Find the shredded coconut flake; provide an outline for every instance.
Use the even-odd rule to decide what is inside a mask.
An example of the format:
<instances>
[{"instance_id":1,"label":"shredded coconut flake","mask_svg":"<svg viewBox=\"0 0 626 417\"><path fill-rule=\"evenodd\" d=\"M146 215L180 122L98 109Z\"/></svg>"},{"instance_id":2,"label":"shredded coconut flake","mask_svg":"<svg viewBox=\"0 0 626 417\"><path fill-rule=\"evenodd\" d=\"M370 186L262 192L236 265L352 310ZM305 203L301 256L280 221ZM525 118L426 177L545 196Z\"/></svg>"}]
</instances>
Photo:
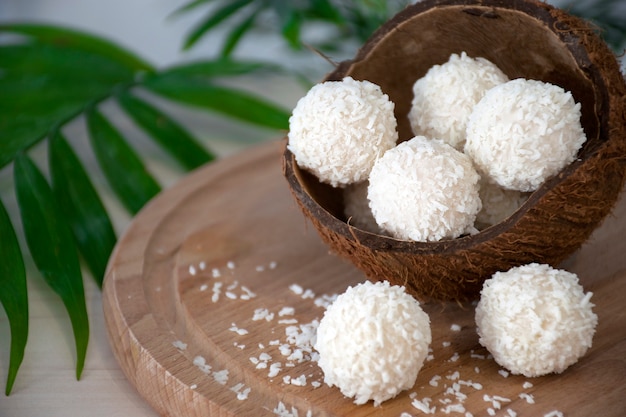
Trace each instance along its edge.
<instances>
[{"instance_id":1,"label":"shredded coconut flake","mask_svg":"<svg viewBox=\"0 0 626 417\"><path fill-rule=\"evenodd\" d=\"M171 343L176 348L182 351L186 350L187 348L187 344L179 340L177 340Z\"/></svg>"}]
</instances>

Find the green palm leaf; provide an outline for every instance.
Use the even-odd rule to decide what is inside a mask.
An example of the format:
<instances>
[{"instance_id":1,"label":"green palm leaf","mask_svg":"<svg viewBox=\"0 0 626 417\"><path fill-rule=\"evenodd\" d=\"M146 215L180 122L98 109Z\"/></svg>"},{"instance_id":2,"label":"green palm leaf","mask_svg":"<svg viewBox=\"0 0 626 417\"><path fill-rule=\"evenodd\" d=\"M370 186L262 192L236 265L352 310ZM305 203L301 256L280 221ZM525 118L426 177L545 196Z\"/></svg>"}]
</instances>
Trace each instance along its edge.
<instances>
[{"instance_id":1,"label":"green palm leaf","mask_svg":"<svg viewBox=\"0 0 626 417\"><path fill-rule=\"evenodd\" d=\"M82 112L88 104L106 98L116 86L132 83L136 74L124 65L110 60L93 52L82 50L73 50L62 47L44 44L29 43L17 46L13 45L0 47L0 111L3 115L0 119L0 167L6 165L22 150L28 148L43 139L51 129L72 119Z\"/></svg>"},{"instance_id":2,"label":"green palm leaf","mask_svg":"<svg viewBox=\"0 0 626 417\"><path fill-rule=\"evenodd\" d=\"M28 36L40 43L52 45L77 51L80 50L96 54L113 62L117 62L129 69L135 70L152 71L154 70L153 66L135 55L109 41L102 38L79 31L47 25L43 25L23 23L10 24L0 25L0 32L10 32Z\"/></svg>"},{"instance_id":3,"label":"green palm leaf","mask_svg":"<svg viewBox=\"0 0 626 417\"><path fill-rule=\"evenodd\" d=\"M113 227L104 207L85 170L65 138L58 131L53 133L49 141L48 156L53 190L59 204L70 224L79 249L99 287L101 287L105 272L107 262L116 242L116 237Z\"/></svg>"},{"instance_id":4,"label":"green palm leaf","mask_svg":"<svg viewBox=\"0 0 626 417\"><path fill-rule=\"evenodd\" d=\"M251 3L254 0L238 0L229 2L209 14L206 19L196 26L187 37L184 44L183 49L189 49L207 32L227 19L237 12L239 10Z\"/></svg>"},{"instance_id":5,"label":"green palm leaf","mask_svg":"<svg viewBox=\"0 0 626 417\"><path fill-rule=\"evenodd\" d=\"M74 334L76 351L76 376L79 380L83 368L89 336L89 327L82 278L76 246L69 226L66 221L46 180L34 163L24 154L19 154L14 163L14 173L16 193L22 219L23 229L30 252L36 265L47 284L62 300L69 315Z\"/></svg>"},{"instance_id":6,"label":"green palm leaf","mask_svg":"<svg viewBox=\"0 0 626 417\"><path fill-rule=\"evenodd\" d=\"M255 96L235 89L219 86L209 80L196 77L192 78L168 73L164 74L156 74L145 81L144 86L158 94L179 102L221 113L236 119L273 129L287 129L290 112Z\"/></svg>"},{"instance_id":7,"label":"green palm leaf","mask_svg":"<svg viewBox=\"0 0 626 417\"><path fill-rule=\"evenodd\" d=\"M139 156L128 144L124 138L98 110L92 108L86 113L90 140L100 166L113 190L124 205L132 214L136 214L144 205L160 191L160 187L155 179L149 174Z\"/></svg>"},{"instance_id":8,"label":"green palm leaf","mask_svg":"<svg viewBox=\"0 0 626 417\"><path fill-rule=\"evenodd\" d=\"M146 102L133 95L128 92L124 92L118 96L118 102L121 106L132 118L141 127L160 145L167 151L186 169L191 170L215 159L214 155L209 153L181 126L172 119Z\"/></svg>"},{"instance_id":9,"label":"green palm leaf","mask_svg":"<svg viewBox=\"0 0 626 417\"><path fill-rule=\"evenodd\" d=\"M0 301L4 308L8 318L10 326L11 337L10 360L5 393L9 396L23 358L28 335L29 322L28 315L28 301L25 269L22 256L16 235L8 214L4 206L0 200Z\"/></svg>"}]
</instances>

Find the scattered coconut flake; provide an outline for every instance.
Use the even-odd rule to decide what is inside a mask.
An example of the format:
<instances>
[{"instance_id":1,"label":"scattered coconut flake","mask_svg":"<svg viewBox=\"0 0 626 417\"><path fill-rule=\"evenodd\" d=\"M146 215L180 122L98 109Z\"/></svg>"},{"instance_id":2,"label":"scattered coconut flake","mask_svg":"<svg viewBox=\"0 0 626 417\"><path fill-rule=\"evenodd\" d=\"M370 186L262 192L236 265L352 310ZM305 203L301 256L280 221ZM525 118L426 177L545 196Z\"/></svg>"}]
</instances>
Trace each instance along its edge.
<instances>
[{"instance_id":1,"label":"scattered coconut flake","mask_svg":"<svg viewBox=\"0 0 626 417\"><path fill-rule=\"evenodd\" d=\"M271 270L276 269L276 268L278 264L276 261L271 261L268 266Z\"/></svg>"},{"instance_id":2,"label":"scattered coconut flake","mask_svg":"<svg viewBox=\"0 0 626 417\"><path fill-rule=\"evenodd\" d=\"M189 266L188 270L190 275L195 276L197 271L194 265L189 265Z\"/></svg>"},{"instance_id":3,"label":"scattered coconut flake","mask_svg":"<svg viewBox=\"0 0 626 417\"><path fill-rule=\"evenodd\" d=\"M510 402L512 401L508 398L495 395L493 396L490 396L486 394L483 397L483 401L487 402L491 402L492 407L495 409L501 409L501 404Z\"/></svg>"},{"instance_id":4,"label":"scattered coconut flake","mask_svg":"<svg viewBox=\"0 0 626 417\"><path fill-rule=\"evenodd\" d=\"M511 409L507 409L506 411L509 416L510 417L517 417L517 413L515 411Z\"/></svg>"},{"instance_id":5,"label":"scattered coconut flake","mask_svg":"<svg viewBox=\"0 0 626 417\"><path fill-rule=\"evenodd\" d=\"M231 327L229 329L230 331L235 332L239 335L245 335L249 333L248 330L239 328L234 324L236 323L232 323Z\"/></svg>"},{"instance_id":6,"label":"scattered coconut flake","mask_svg":"<svg viewBox=\"0 0 626 417\"><path fill-rule=\"evenodd\" d=\"M508 378L509 374L510 373L503 369L499 369L501 370L498 370L498 373L504 378Z\"/></svg>"},{"instance_id":7,"label":"scattered coconut flake","mask_svg":"<svg viewBox=\"0 0 626 417\"><path fill-rule=\"evenodd\" d=\"M266 308L257 308L259 309L255 309L254 314L252 320L254 321L265 320L269 322L269 321L273 320L274 316L274 313L272 313Z\"/></svg>"},{"instance_id":8,"label":"scattered coconut flake","mask_svg":"<svg viewBox=\"0 0 626 417\"><path fill-rule=\"evenodd\" d=\"M192 363L201 371L206 374L210 373L210 372L212 368L209 364L206 363L206 359L202 356L199 355L195 357L194 358Z\"/></svg>"},{"instance_id":9,"label":"scattered coconut flake","mask_svg":"<svg viewBox=\"0 0 626 417\"><path fill-rule=\"evenodd\" d=\"M225 294L226 297L234 300L238 298L236 294L230 291L226 291Z\"/></svg>"},{"instance_id":10,"label":"scattered coconut flake","mask_svg":"<svg viewBox=\"0 0 626 417\"><path fill-rule=\"evenodd\" d=\"M234 261L228 261L226 265L228 269L232 270L235 269L235 265L236 266Z\"/></svg>"},{"instance_id":11,"label":"scattered coconut flake","mask_svg":"<svg viewBox=\"0 0 626 417\"><path fill-rule=\"evenodd\" d=\"M192 384L188 387L193 390L197 389L198 385L197 387L197 384Z\"/></svg>"},{"instance_id":12,"label":"scattered coconut flake","mask_svg":"<svg viewBox=\"0 0 626 417\"><path fill-rule=\"evenodd\" d=\"M305 300L308 298L312 298L311 299L315 298L315 294L313 291L313 290L307 288L302 294L302 299Z\"/></svg>"},{"instance_id":13,"label":"scattered coconut flake","mask_svg":"<svg viewBox=\"0 0 626 417\"><path fill-rule=\"evenodd\" d=\"M436 410L437 410L435 406L431 407L430 406L432 399L428 397L426 397L421 400L417 399L417 398L412 401L411 404L413 407L425 414L435 414Z\"/></svg>"},{"instance_id":14,"label":"scattered coconut flake","mask_svg":"<svg viewBox=\"0 0 626 417\"><path fill-rule=\"evenodd\" d=\"M452 380L458 380L460 377L460 372L458 371L456 371L451 374L446 376L447 379Z\"/></svg>"},{"instance_id":15,"label":"scattered coconut flake","mask_svg":"<svg viewBox=\"0 0 626 417\"><path fill-rule=\"evenodd\" d=\"M301 295L304 291L304 289L298 284L293 284L289 286L289 288L290 290L297 295Z\"/></svg>"},{"instance_id":16,"label":"scattered coconut flake","mask_svg":"<svg viewBox=\"0 0 626 417\"><path fill-rule=\"evenodd\" d=\"M229 372L226 368L224 370L213 372L212 376L215 381L222 385L226 385L227 381L228 383Z\"/></svg>"},{"instance_id":17,"label":"scattered coconut flake","mask_svg":"<svg viewBox=\"0 0 626 417\"><path fill-rule=\"evenodd\" d=\"M241 286L241 290L243 291L243 294L240 295L240 299L245 300L249 300L252 298L256 297L256 294L249 289L249 288L245 286Z\"/></svg>"},{"instance_id":18,"label":"scattered coconut flake","mask_svg":"<svg viewBox=\"0 0 626 417\"><path fill-rule=\"evenodd\" d=\"M206 263L205 261L201 261L200 263L199 261L199 269L203 271L206 269Z\"/></svg>"},{"instance_id":19,"label":"scattered coconut flake","mask_svg":"<svg viewBox=\"0 0 626 417\"><path fill-rule=\"evenodd\" d=\"M188 345L185 343L179 340L177 340L171 343L176 348L182 351L186 350Z\"/></svg>"},{"instance_id":20,"label":"scattered coconut flake","mask_svg":"<svg viewBox=\"0 0 626 417\"><path fill-rule=\"evenodd\" d=\"M336 294L331 295L323 294L315 299L314 302L315 306L326 308L335 301L338 295Z\"/></svg>"},{"instance_id":21,"label":"scattered coconut flake","mask_svg":"<svg viewBox=\"0 0 626 417\"><path fill-rule=\"evenodd\" d=\"M290 383L291 385L302 386L306 386L306 376L304 375L300 375L299 377L295 378L291 378Z\"/></svg>"},{"instance_id":22,"label":"scattered coconut flake","mask_svg":"<svg viewBox=\"0 0 626 417\"><path fill-rule=\"evenodd\" d=\"M457 362L460 357L459 353L458 352L454 352L452 356L448 361L451 362Z\"/></svg>"},{"instance_id":23,"label":"scattered coconut flake","mask_svg":"<svg viewBox=\"0 0 626 417\"><path fill-rule=\"evenodd\" d=\"M448 405L442 409L442 413L449 414L453 412L458 413L465 413L465 408L462 404L456 403L458 404L452 404Z\"/></svg>"},{"instance_id":24,"label":"scattered coconut flake","mask_svg":"<svg viewBox=\"0 0 626 417\"><path fill-rule=\"evenodd\" d=\"M451 346L451 342L447 341L443 341L442 344L443 347L449 347Z\"/></svg>"},{"instance_id":25,"label":"scattered coconut flake","mask_svg":"<svg viewBox=\"0 0 626 417\"><path fill-rule=\"evenodd\" d=\"M206 291L208 289L208 285L206 284L202 284L199 289L201 290L199 291Z\"/></svg>"},{"instance_id":26,"label":"scattered coconut flake","mask_svg":"<svg viewBox=\"0 0 626 417\"><path fill-rule=\"evenodd\" d=\"M255 269L257 272L261 272L265 271L265 266L261 265L257 265Z\"/></svg>"},{"instance_id":27,"label":"scattered coconut flake","mask_svg":"<svg viewBox=\"0 0 626 417\"><path fill-rule=\"evenodd\" d=\"M213 278L217 278L221 277L221 273L219 269L217 268L213 268L212 271L212 276Z\"/></svg>"},{"instance_id":28,"label":"scattered coconut flake","mask_svg":"<svg viewBox=\"0 0 626 417\"><path fill-rule=\"evenodd\" d=\"M531 382L527 381L525 381L522 386L524 389L528 389L533 387L534 386Z\"/></svg>"},{"instance_id":29,"label":"scattered coconut flake","mask_svg":"<svg viewBox=\"0 0 626 417\"><path fill-rule=\"evenodd\" d=\"M457 324L453 324L450 326L450 330L453 331L457 332L461 330L461 326Z\"/></svg>"},{"instance_id":30,"label":"scattered coconut flake","mask_svg":"<svg viewBox=\"0 0 626 417\"><path fill-rule=\"evenodd\" d=\"M282 369L282 365L281 362L275 362L271 364L269 368L268 377L271 378L276 377L281 370Z\"/></svg>"},{"instance_id":31,"label":"scattered coconut flake","mask_svg":"<svg viewBox=\"0 0 626 417\"><path fill-rule=\"evenodd\" d=\"M518 397L524 400L529 404L534 404L535 402L534 397L532 394L524 393L520 393Z\"/></svg>"},{"instance_id":32,"label":"scattered coconut flake","mask_svg":"<svg viewBox=\"0 0 626 417\"><path fill-rule=\"evenodd\" d=\"M564 417L564 414L560 411L557 410L553 410L546 414L544 414L544 417Z\"/></svg>"},{"instance_id":33,"label":"scattered coconut flake","mask_svg":"<svg viewBox=\"0 0 626 417\"><path fill-rule=\"evenodd\" d=\"M220 282L215 282L212 289L212 294L213 292L212 298L212 302L216 303L219 299L221 292L221 288L223 284Z\"/></svg>"},{"instance_id":34,"label":"scattered coconut flake","mask_svg":"<svg viewBox=\"0 0 626 417\"><path fill-rule=\"evenodd\" d=\"M481 354L478 354L476 353L472 350L470 354L470 357L476 359L482 359L480 360L486 359L486 356Z\"/></svg>"},{"instance_id":35,"label":"scattered coconut flake","mask_svg":"<svg viewBox=\"0 0 626 417\"><path fill-rule=\"evenodd\" d=\"M441 380L441 376L439 375L435 375L430 379L429 384L430 385L434 387L438 386L438 381Z\"/></svg>"},{"instance_id":36,"label":"scattered coconut flake","mask_svg":"<svg viewBox=\"0 0 626 417\"><path fill-rule=\"evenodd\" d=\"M282 307L278 314L280 317L288 315L294 315L295 313L295 309L292 307L284 306L286 307Z\"/></svg>"},{"instance_id":37,"label":"scattered coconut flake","mask_svg":"<svg viewBox=\"0 0 626 417\"><path fill-rule=\"evenodd\" d=\"M290 411L281 400L278 404L277 406L273 411L273 413L279 417L299 417L298 410L294 407L292 407ZM312 413L310 410L306 412L306 417L312 417Z\"/></svg>"}]
</instances>

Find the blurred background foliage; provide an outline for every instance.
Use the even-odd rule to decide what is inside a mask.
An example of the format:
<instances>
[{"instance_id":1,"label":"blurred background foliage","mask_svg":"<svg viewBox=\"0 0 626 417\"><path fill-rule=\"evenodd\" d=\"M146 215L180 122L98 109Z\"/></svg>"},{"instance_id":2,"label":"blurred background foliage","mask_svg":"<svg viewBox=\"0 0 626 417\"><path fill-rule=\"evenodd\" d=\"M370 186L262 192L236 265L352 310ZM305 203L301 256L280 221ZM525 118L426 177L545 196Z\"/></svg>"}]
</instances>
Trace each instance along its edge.
<instances>
[{"instance_id":1,"label":"blurred background foliage","mask_svg":"<svg viewBox=\"0 0 626 417\"><path fill-rule=\"evenodd\" d=\"M220 32L215 54L205 59L159 68L125 47L98 36L69 28L29 22L0 23L0 170L10 170L20 214L12 217L0 198L0 298L10 324L10 360L5 392L9 395L21 364L28 336L28 300L25 258L31 258L41 277L65 305L74 333L77 379L81 374L90 335L84 296L83 268L101 287L107 261L118 238L100 191L94 184L94 176L102 175L119 204L132 216L164 187L151 172L143 152L111 119L103 107L111 102L170 158L171 165L183 173L215 160L217 154L202 143L160 103L176 103L229 120L233 129L232 141L237 141L237 126L243 123L277 137L287 130L290 111L266 96L238 87L238 79L268 75L288 78L304 92L324 74L271 57L263 61L243 59L235 53L245 38L262 32L280 38L294 63L301 55L318 55L319 60L328 59L327 71L334 61L348 59L383 22L407 5L408 1L362 0L195 0L172 12L170 20L192 13L204 15L190 28L180 45L186 52ZM622 0L571 0L557 5L594 22L602 36L618 55L622 53L626 39ZM85 162L76 151L76 139L66 135L68 123L83 122L96 163ZM47 158L42 162L32 157L33 151L40 148Z\"/></svg>"}]
</instances>

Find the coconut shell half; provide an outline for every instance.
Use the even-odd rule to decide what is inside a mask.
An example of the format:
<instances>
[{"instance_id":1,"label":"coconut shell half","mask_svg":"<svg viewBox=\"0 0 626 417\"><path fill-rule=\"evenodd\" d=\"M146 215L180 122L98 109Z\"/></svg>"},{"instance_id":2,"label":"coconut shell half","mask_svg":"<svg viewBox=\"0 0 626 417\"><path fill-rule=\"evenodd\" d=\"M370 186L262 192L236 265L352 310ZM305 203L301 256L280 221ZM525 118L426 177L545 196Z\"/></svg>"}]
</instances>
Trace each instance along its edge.
<instances>
[{"instance_id":1,"label":"coconut shell half","mask_svg":"<svg viewBox=\"0 0 626 417\"><path fill-rule=\"evenodd\" d=\"M434 65L446 62L451 54L465 52L472 57L483 57L493 62L512 79L521 77L549 82L571 91L576 101L581 103L582 122L587 138L577 160L546 182L509 218L474 235L436 242L405 241L370 233L351 226L343 213L342 191L319 182L316 177L298 167L292 153L285 148L283 164L284 173L295 200L332 250L351 261L372 280L386 279L395 284L403 285L418 299L455 300L476 299L484 281L497 271L532 262L546 263L556 266L580 247L611 210L624 185L626 162L626 85L615 56L587 22L544 3L528 0L425 0L405 9L381 27L361 49L353 60L341 63L326 79L339 80L346 76L377 83L394 103L400 141L413 137L407 116L412 101L412 85Z\"/></svg>"}]
</instances>

